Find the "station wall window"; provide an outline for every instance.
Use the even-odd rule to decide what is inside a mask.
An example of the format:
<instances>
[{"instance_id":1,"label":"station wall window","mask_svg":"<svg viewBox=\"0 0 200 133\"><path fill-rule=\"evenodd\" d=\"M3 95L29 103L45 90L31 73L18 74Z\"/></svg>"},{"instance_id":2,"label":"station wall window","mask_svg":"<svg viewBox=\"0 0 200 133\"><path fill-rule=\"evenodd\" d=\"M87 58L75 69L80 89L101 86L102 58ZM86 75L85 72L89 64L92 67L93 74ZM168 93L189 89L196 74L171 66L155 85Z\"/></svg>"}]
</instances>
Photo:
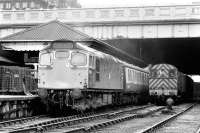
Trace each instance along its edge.
<instances>
[{"instance_id":1,"label":"station wall window","mask_svg":"<svg viewBox=\"0 0 200 133\"><path fill-rule=\"evenodd\" d=\"M27 2L23 2L22 4L22 8L27 8L28 4Z\"/></svg>"},{"instance_id":2,"label":"station wall window","mask_svg":"<svg viewBox=\"0 0 200 133\"><path fill-rule=\"evenodd\" d=\"M0 3L0 9L3 9L3 3Z\"/></svg>"},{"instance_id":3,"label":"station wall window","mask_svg":"<svg viewBox=\"0 0 200 133\"><path fill-rule=\"evenodd\" d=\"M35 3L33 2L31 2L30 5L31 8L35 8Z\"/></svg>"},{"instance_id":4,"label":"station wall window","mask_svg":"<svg viewBox=\"0 0 200 133\"><path fill-rule=\"evenodd\" d=\"M5 3L5 8L7 9L11 9L11 3L7 3L9 2Z\"/></svg>"},{"instance_id":5,"label":"station wall window","mask_svg":"<svg viewBox=\"0 0 200 133\"><path fill-rule=\"evenodd\" d=\"M16 1L15 6L18 10L20 8L20 4L21 3L17 2Z\"/></svg>"}]
</instances>

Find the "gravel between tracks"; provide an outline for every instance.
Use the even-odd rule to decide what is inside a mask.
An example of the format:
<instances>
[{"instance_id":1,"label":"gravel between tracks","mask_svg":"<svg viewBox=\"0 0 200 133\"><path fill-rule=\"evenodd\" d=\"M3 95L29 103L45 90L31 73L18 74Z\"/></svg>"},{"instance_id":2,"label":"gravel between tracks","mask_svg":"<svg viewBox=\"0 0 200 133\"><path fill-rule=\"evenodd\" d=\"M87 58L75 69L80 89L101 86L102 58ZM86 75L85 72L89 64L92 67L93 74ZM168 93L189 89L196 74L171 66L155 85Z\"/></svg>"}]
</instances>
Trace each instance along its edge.
<instances>
[{"instance_id":1,"label":"gravel between tracks","mask_svg":"<svg viewBox=\"0 0 200 133\"><path fill-rule=\"evenodd\" d=\"M94 126L95 125L106 122L106 121L118 119L126 117L130 117L134 115L136 115L136 112L138 112L137 114L144 114L148 113L152 111L156 111L154 110L158 109L162 107L158 107L152 106L154 107L149 107L145 109L136 111L134 111L134 113L126 113L122 115L118 116L117 115L115 119L115 117L110 119L106 118L103 118L95 120L89 121L84 123L76 124L72 126L62 127L64 128L58 129L57 129L49 131L47 132L54 133L58 133L70 131L70 130L78 128L84 128L88 129Z\"/></svg>"},{"instance_id":2,"label":"gravel between tracks","mask_svg":"<svg viewBox=\"0 0 200 133\"><path fill-rule=\"evenodd\" d=\"M165 119L173 115L174 114L162 114L160 110L159 112L153 113L153 114L143 118L139 118L127 121L107 128L101 129L99 131L95 131L95 133L137 133L144 129L149 127L159 122L164 120ZM177 113L183 110L188 107L188 104L183 104L185 105L176 106L172 107L174 108L174 112Z\"/></svg>"},{"instance_id":3,"label":"gravel between tracks","mask_svg":"<svg viewBox=\"0 0 200 133\"><path fill-rule=\"evenodd\" d=\"M50 121L48 120L54 119L56 118L43 117L41 118L39 118L33 121L29 121L21 123L15 124L13 126L13 124L9 126L7 126L0 128L0 132L4 132L2 131L7 132L5 131L9 132L11 130L18 128L23 128L27 126L41 122Z\"/></svg>"}]
</instances>

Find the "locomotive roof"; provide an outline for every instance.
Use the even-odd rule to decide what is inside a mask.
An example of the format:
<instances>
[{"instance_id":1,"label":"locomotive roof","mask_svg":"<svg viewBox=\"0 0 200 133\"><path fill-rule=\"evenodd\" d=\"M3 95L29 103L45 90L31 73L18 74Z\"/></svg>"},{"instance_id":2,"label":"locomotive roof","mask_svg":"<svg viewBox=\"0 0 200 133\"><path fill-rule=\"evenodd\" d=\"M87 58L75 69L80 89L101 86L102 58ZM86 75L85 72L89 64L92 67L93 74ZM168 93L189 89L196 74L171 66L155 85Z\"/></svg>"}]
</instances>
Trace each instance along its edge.
<instances>
[{"instance_id":1,"label":"locomotive roof","mask_svg":"<svg viewBox=\"0 0 200 133\"><path fill-rule=\"evenodd\" d=\"M136 69L142 71L150 72L148 70L144 69L132 64L126 62L119 59L120 58L114 57L114 56L103 52L95 49L88 46L87 45L86 43L82 42L75 42L63 40L59 40L54 42L64 42L67 44L62 46L64 47L60 48L58 45L58 48L54 47L53 44L54 43L51 43L45 47L42 51L45 50L52 49L81 49L90 53L94 54L94 55L99 57L100 58L105 58L113 60L118 63L120 63L124 64L124 66ZM68 47L67 45L68 42Z\"/></svg>"},{"instance_id":2,"label":"locomotive roof","mask_svg":"<svg viewBox=\"0 0 200 133\"><path fill-rule=\"evenodd\" d=\"M148 72L147 70L134 65L121 60L118 58L108 54L102 52L95 49L89 47L81 43L77 43L78 48L82 49L83 50L87 51L94 54L94 55L99 57L100 58L105 58L110 59L116 62L117 63L122 63L124 66L136 69L142 71Z\"/></svg>"}]
</instances>

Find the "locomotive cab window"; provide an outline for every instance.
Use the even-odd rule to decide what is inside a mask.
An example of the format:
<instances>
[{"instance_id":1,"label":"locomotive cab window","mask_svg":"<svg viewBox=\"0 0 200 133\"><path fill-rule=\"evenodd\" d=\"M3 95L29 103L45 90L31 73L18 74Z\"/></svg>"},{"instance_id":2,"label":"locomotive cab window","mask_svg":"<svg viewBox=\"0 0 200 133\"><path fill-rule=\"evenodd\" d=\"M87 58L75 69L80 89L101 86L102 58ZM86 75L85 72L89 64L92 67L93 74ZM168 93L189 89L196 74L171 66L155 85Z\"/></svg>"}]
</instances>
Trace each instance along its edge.
<instances>
[{"instance_id":1,"label":"locomotive cab window","mask_svg":"<svg viewBox=\"0 0 200 133\"><path fill-rule=\"evenodd\" d=\"M40 55L40 65L47 66L47 65L51 65L51 54L49 53L44 53Z\"/></svg>"},{"instance_id":2,"label":"locomotive cab window","mask_svg":"<svg viewBox=\"0 0 200 133\"><path fill-rule=\"evenodd\" d=\"M83 53L77 52L72 52L71 57L71 65L80 66L86 66L87 64L87 55Z\"/></svg>"},{"instance_id":3,"label":"locomotive cab window","mask_svg":"<svg viewBox=\"0 0 200 133\"><path fill-rule=\"evenodd\" d=\"M157 70L152 69L151 72L151 77L157 77Z\"/></svg>"},{"instance_id":4,"label":"locomotive cab window","mask_svg":"<svg viewBox=\"0 0 200 133\"><path fill-rule=\"evenodd\" d=\"M169 77L175 77L176 75L176 70L172 69L170 70L169 71Z\"/></svg>"}]
</instances>

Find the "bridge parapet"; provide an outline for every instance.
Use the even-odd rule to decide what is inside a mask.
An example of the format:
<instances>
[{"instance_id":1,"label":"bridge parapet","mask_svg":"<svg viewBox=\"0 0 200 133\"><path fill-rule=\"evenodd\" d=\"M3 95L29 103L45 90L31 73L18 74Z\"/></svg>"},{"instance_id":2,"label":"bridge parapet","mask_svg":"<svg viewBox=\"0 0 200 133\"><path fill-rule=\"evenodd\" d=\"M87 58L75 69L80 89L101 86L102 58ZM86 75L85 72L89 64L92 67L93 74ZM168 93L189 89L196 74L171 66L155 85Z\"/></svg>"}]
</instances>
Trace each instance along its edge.
<instances>
[{"instance_id":1,"label":"bridge parapet","mask_svg":"<svg viewBox=\"0 0 200 133\"><path fill-rule=\"evenodd\" d=\"M0 25L9 24L32 24L43 23L48 21L57 19L63 22L67 22L71 23L72 22L81 23L88 22L86 23L119 22L135 22L158 21L166 21L166 20L170 21L183 20L200 19L200 5L179 5L175 6L156 6L134 7L129 7L107 8L91 8L69 9L55 9L47 10L49 9L43 10L45 9L35 10L28 10L22 11L16 10L4 11L0 11Z\"/></svg>"}]
</instances>

